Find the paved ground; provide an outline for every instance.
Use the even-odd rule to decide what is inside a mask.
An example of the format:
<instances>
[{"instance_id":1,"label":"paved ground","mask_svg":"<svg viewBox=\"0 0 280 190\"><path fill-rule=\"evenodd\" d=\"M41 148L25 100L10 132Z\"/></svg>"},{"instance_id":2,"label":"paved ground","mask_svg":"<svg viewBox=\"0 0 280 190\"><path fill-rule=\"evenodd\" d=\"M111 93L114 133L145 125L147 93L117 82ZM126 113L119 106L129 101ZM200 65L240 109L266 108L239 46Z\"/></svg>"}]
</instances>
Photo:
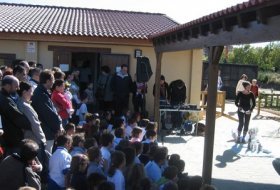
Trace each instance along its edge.
<instances>
[{"instance_id":1,"label":"paved ground","mask_svg":"<svg viewBox=\"0 0 280 190\"><path fill-rule=\"evenodd\" d=\"M232 103L227 103L225 113L229 116L225 117L224 116L217 118L216 123L214 156L213 159L213 183L220 190L280 190L280 176L275 172L271 163L274 157L280 157L280 134L276 134L277 129L279 129L280 125L279 120L277 121L270 119L275 116L269 113L261 112L260 117L255 117L256 111L252 114L252 118L250 123L250 127L258 127L261 138L261 142L264 148L270 150L272 153L273 157L254 157L241 156L232 150L245 149L245 145L237 147L233 140L232 131L236 131L238 123L233 119L237 119L236 108ZM165 137L165 146L167 146L169 150L169 154L176 153L180 154L182 159L186 161L186 166L185 171L189 173L189 175L201 175L202 173L203 154L204 144L204 137L184 136L180 137L174 135Z\"/></svg>"}]
</instances>

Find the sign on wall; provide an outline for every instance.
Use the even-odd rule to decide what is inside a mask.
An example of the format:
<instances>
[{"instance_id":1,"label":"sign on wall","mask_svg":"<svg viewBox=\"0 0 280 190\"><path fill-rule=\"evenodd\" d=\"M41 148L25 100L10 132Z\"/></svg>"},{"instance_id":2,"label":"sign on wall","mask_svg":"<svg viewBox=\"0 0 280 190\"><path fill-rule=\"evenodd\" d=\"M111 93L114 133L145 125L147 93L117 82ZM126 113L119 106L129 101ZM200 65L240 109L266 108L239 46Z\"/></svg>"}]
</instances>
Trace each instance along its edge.
<instances>
[{"instance_id":1,"label":"sign on wall","mask_svg":"<svg viewBox=\"0 0 280 190\"><path fill-rule=\"evenodd\" d=\"M36 43L34 42L27 42L27 53L35 53L36 51Z\"/></svg>"}]
</instances>

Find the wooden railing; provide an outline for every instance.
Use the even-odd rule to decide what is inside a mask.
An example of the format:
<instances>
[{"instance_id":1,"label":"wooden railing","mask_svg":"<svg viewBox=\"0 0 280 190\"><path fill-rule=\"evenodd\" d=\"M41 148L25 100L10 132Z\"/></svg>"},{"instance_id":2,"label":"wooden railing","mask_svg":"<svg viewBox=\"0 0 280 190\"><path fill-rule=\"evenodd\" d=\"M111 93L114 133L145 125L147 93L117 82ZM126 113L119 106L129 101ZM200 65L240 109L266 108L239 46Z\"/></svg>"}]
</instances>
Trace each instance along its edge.
<instances>
[{"instance_id":1,"label":"wooden railing","mask_svg":"<svg viewBox=\"0 0 280 190\"><path fill-rule=\"evenodd\" d=\"M223 114L225 109L225 105L226 93L225 91L217 91L217 101L216 106L217 108L221 108L221 114ZM205 109L206 107L207 109L206 97L207 99L207 91L201 91L201 103L200 107Z\"/></svg>"},{"instance_id":2,"label":"wooden railing","mask_svg":"<svg viewBox=\"0 0 280 190\"><path fill-rule=\"evenodd\" d=\"M263 108L279 108L280 110L280 94L268 93L260 93L258 99L258 116L260 113L260 109Z\"/></svg>"}]
</instances>

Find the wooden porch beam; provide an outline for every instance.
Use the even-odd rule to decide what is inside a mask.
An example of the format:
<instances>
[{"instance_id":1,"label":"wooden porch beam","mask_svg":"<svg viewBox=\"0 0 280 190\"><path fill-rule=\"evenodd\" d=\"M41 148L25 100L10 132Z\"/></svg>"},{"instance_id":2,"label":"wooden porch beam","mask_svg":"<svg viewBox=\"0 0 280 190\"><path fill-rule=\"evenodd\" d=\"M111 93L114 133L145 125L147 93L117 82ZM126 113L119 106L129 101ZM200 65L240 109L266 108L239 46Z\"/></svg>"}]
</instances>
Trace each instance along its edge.
<instances>
[{"instance_id":1,"label":"wooden porch beam","mask_svg":"<svg viewBox=\"0 0 280 190\"><path fill-rule=\"evenodd\" d=\"M208 52L209 58L208 79L208 94L207 101L206 122L206 128L205 135L204 148L203 167L202 176L205 184L211 184L212 173L213 153L214 146L215 126L216 112L217 90L218 66L219 61L223 51L224 46L215 46L209 48L209 54Z\"/></svg>"},{"instance_id":2,"label":"wooden porch beam","mask_svg":"<svg viewBox=\"0 0 280 190\"><path fill-rule=\"evenodd\" d=\"M155 83L155 88L154 105L154 119L159 125L161 128L160 118L160 114L159 110L160 106L160 81L161 71L162 59L162 55L163 53L155 51L156 57L156 66Z\"/></svg>"},{"instance_id":3,"label":"wooden porch beam","mask_svg":"<svg viewBox=\"0 0 280 190\"><path fill-rule=\"evenodd\" d=\"M155 47L157 52L168 52L186 50L194 49L212 46L229 45L234 45L250 43L255 43L273 41L280 41L280 15L273 17L267 17L267 24L260 24L256 21L249 23L249 28L241 28L235 25L233 27L231 32L225 31L221 28L220 30L214 23L210 24L210 31L207 36L200 36L197 38L193 38L188 35L189 39L186 39L186 34L188 30L184 30L184 37L182 41L177 41L176 43L172 43L158 46ZM232 18L233 19L229 22L238 22Z\"/></svg>"}]
</instances>

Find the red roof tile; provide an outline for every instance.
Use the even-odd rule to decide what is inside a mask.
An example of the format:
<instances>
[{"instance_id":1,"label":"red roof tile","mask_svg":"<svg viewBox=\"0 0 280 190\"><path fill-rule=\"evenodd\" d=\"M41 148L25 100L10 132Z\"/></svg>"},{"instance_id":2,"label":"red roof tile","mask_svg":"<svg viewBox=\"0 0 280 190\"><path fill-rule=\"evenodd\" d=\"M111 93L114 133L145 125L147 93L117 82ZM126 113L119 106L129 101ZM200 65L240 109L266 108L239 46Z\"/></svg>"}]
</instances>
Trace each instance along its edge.
<instances>
[{"instance_id":1,"label":"red roof tile","mask_svg":"<svg viewBox=\"0 0 280 190\"><path fill-rule=\"evenodd\" d=\"M108 37L139 39L147 39L149 35L154 34L169 29L178 25L179 24L163 14L122 11L80 8L60 7L50 6L32 5L0 3L0 32L9 32L24 33L43 34L66 35L87 36Z\"/></svg>"},{"instance_id":2,"label":"red roof tile","mask_svg":"<svg viewBox=\"0 0 280 190\"><path fill-rule=\"evenodd\" d=\"M252 8L260 6L264 6L267 4L273 3L276 2L276 3L280 1L278 0L249 0L249 1L238 4L234 6L232 6L222 10L197 19L181 25L173 27L173 28L165 30L165 31L150 35L149 38L151 38L151 39L166 35L179 30L186 29L193 26L200 24L207 23L205 22L210 22L213 20L230 15Z\"/></svg>"}]
</instances>

